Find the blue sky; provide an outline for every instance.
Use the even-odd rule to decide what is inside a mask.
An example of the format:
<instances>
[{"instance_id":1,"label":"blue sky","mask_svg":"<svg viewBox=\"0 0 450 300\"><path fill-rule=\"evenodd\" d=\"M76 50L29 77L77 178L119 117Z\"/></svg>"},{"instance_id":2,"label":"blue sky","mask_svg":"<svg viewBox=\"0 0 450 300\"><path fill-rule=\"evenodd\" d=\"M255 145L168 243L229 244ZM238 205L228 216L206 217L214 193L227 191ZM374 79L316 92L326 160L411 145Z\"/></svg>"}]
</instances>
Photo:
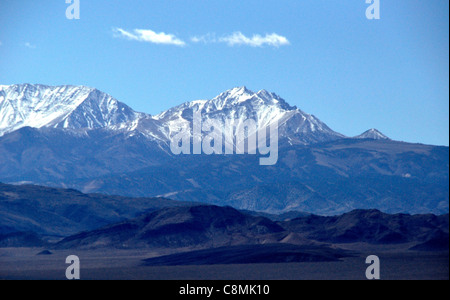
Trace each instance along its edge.
<instances>
[{"instance_id":1,"label":"blue sky","mask_svg":"<svg viewBox=\"0 0 450 300\"><path fill-rule=\"evenodd\" d=\"M156 114L180 103L198 99L209 99L230 88L244 85L255 91L265 89L277 93L291 104L318 117L333 129L348 136L356 135L370 128L376 128L394 139L428 144L449 145L449 6L447 0L380 0L380 20L367 20L365 13L368 4L363 0L240 0L126 0L80 0L80 20L67 20L65 0L0 0L0 84L28 83L85 85L97 88L112 95L136 110Z\"/></svg>"}]
</instances>

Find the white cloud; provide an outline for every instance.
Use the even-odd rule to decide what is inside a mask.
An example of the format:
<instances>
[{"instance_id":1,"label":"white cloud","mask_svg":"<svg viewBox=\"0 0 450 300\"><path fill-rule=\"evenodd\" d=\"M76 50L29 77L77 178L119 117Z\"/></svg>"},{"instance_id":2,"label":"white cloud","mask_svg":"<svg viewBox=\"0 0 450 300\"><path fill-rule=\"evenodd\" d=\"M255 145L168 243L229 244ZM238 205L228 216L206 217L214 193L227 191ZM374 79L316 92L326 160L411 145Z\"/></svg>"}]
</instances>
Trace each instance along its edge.
<instances>
[{"instance_id":1,"label":"white cloud","mask_svg":"<svg viewBox=\"0 0 450 300\"><path fill-rule=\"evenodd\" d=\"M212 44L210 43L225 43L229 46L241 45L255 47L260 47L267 46L278 47L291 44L286 37L274 33L263 36L258 34L248 37L239 31L218 38L215 33L209 33L199 36L193 36L190 38L190 42L195 43ZM167 34L163 32L157 33L148 29L135 29L131 31L128 31L121 28L113 28L114 37L137 41L146 42L157 44L161 44L181 46L187 46L186 42L178 38L172 34Z\"/></svg>"},{"instance_id":2,"label":"white cloud","mask_svg":"<svg viewBox=\"0 0 450 300\"><path fill-rule=\"evenodd\" d=\"M227 43L230 46L241 45L245 45L255 47L261 47L267 45L275 47L279 47L285 45L289 45L290 43L286 37L278 35L279 34L274 33L263 36L256 34L250 38L246 36L240 32L234 32L233 34L220 38L219 41Z\"/></svg>"},{"instance_id":3,"label":"white cloud","mask_svg":"<svg viewBox=\"0 0 450 300\"><path fill-rule=\"evenodd\" d=\"M284 46L285 45L289 45L290 43L286 37L279 35L275 33L269 34L262 36L258 34L254 34L251 38L246 36L240 32L234 32L233 34L224 36L220 38L216 38L216 35L213 33L209 33L205 35L191 37L191 42L196 43L201 43L205 44L214 43L225 43L230 46L241 45L256 47L261 47L266 45L276 47Z\"/></svg>"},{"instance_id":4,"label":"white cloud","mask_svg":"<svg viewBox=\"0 0 450 300\"><path fill-rule=\"evenodd\" d=\"M23 45L26 47L30 49L36 49L36 46L28 42L27 42Z\"/></svg>"},{"instance_id":5,"label":"white cloud","mask_svg":"<svg viewBox=\"0 0 450 300\"><path fill-rule=\"evenodd\" d=\"M181 46L185 46L186 43L172 34L167 34L163 32L157 33L151 30L147 29L135 29L131 32L125 30L120 28L114 28L113 31L115 37L119 37L137 41L146 42L157 44L161 44Z\"/></svg>"}]
</instances>

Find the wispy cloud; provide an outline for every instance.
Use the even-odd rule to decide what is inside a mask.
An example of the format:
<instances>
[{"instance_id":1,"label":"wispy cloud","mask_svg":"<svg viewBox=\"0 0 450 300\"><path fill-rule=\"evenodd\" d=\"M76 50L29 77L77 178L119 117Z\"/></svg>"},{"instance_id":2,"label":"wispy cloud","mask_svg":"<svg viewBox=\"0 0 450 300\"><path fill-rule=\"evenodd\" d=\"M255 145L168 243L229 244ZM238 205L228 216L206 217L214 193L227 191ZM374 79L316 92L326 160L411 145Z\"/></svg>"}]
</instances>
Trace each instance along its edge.
<instances>
[{"instance_id":1,"label":"wispy cloud","mask_svg":"<svg viewBox=\"0 0 450 300\"><path fill-rule=\"evenodd\" d=\"M28 42L27 42L23 45L26 47L30 49L36 49L36 45L34 45Z\"/></svg>"},{"instance_id":2,"label":"wispy cloud","mask_svg":"<svg viewBox=\"0 0 450 300\"><path fill-rule=\"evenodd\" d=\"M240 32L234 32L233 34L220 38L219 41L227 43L230 46L240 45L244 45L254 47L261 47L266 45L276 47L284 46L285 45L289 45L290 43L286 37L276 34L277 33L267 34L264 36L256 34L251 37L246 36Z\"/></svg>"},{"instance_id":3,"label":"wispy cloud","mask_svg":"<svg viewBox=\"0 0 450 300\"><path fill-rule=\"evenodd\" d=\"M245 46L258 47L268 46L275 47L285 46L290 44L289 40L283 36L275 33L263 35L255 34L250 37L245 36L242 32L238 31L231 34L218 37L217 38L215 33L209 33L199 36L193 36L190 38L190 42L195 43L209 44L214 43L224 43L230 46L237 46L241 45ZM157 33L149 29L135 29L131 31L125 30L121 28L113 28L114 37L143 42L147 42L157 44L162 44L180 46L187 46L186 42L172 34L168 34L163 32Z\"/></svg>"},{"instance_id":4,"label":"wispy cloud","mask_svg":"<svg viewBox=\"0 0 450 300\"><path fill-rule=\"evenodd\" d=\"M218 39L214 33L209 33L205 35L191 37L191 42L196 43L202 43L206 44L213 43L225 43L230 46L241 45L255 47L261 47L266 46L278 47L290 44L289 40L285 37L275 33L263 35L255 34L251 37L246 37L243 33L239 32L235 32L232 34L223 36Z\"/></svg>"},{"instance_id":5,"label":"wispy cloud","mask_svg":"<svg viewBox=\"0 0 450 300\"><path fill-rule=\"evenodd\" d=\"M131 32L125 30L121 28L114 28L113 31L115 37L121 38L125 38L131 40L137 41L146 42L157 44L162 44L180 46L184 46L187 44L183 41L172 34L167 34L163 32L157 33L151 30L147 29L135 29Z\"/></svg>"}]
</instances>

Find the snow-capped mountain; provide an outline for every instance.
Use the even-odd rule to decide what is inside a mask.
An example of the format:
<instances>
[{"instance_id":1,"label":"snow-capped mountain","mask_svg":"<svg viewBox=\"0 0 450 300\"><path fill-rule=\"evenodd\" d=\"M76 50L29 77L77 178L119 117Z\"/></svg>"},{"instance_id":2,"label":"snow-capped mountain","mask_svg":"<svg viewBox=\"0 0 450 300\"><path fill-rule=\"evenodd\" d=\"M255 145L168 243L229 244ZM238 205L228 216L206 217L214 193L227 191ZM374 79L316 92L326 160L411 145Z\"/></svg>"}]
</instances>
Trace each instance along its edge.
<instances>
[{"instance_id":1,"label":"snow-capped mountain","mask_svg":"<svg viewBox=\"0 0 450 300\"><path fill-rule=\"evenodd\" d=\"M358 139L366 139L383 140L389 140L391 139L376 129L372 128L359 135L353 138Z\"/></svg>"},{"instance_id":2,"label":"snow-capped mountain","mask_svg":"<svg viewBox=\"0 0 450 300\"><path fill-rule=\"evenodd\" d=\"M251 135L260 130L264 130L273 124L277 124L279 138L284 138L291 144L307 144L344 138L342 134L335 132L314 116L306 113L299 109L290 105L276 94L263 90L255 93L244 87L237 87L224 92L211 100L198 100L185 103L167 110L155 116L143 113L139 113L110 96L96 89L82 86L54 86L22 84L7 86L0 86L0 136L27 126L35 128L49 127L54 128L77 129L92 129L105 128L109 130L127 133L131 135L138 133L152 140L157 140L164 143L169 143L174 135L182 130L193 131L193 112L201 112L202 123L212 120L224 128L228 126L233 130L242 126L249 120L254 121L256 129L247 134ZM203 132L204 136L209 132Z\"/></svg>"},{"instance_id":3,"label":"snow-capped mountain","mask_svg":"<svg viewBox=\"0 0 450 300\"><path fill-rule=\"evenodd\" d=\"M135 112L131 108L115 99L111 96L96 89L82 86L72 86L68 85L60 86L54 86L22 84L7 86L0 86L0 136L4 134L27 126L35 128L50 127L56 128L79 129L83 128L90 129L101 128L118 124L132 121L143 116L143 114Z\"/></svg>"},{"instance_id":4,"label":"snow-capped mountain","mask_svg":"<svg viewBox=\"0 0 450 300\"><path fill-rule=\"evenodd\" d=\"M290 105L277 95L264 90L253 92L243 87L231 89L209 100L198 100L184 103L154 116L136 112L112 97L95 89L81 86L51 86L23 84L0 87L0 182L13 183L30 183L73 188L88 192L144 197L163 195L171 199L233 206L238 208L276 213L297 210L323 214L335 214L358 208L375 208L385 211L419 213L431 212L448 213L448 147L404 143L390 140L374 129L352 139L335 132L314 116ZM260 163L264 153L257 155L205 155L173 155L171 137L183 130L193 131L194 114L201 111L201 120L206 129L208 119L221 126L227 122L230 127L240 127L249 120L253 120L260 131L278 124L279 149L275 165L265 166ZM209 130L202 129L203 137L210 134Z\"/></svg>"},{"instance_id":5,"label":"snow-capped mountain","mask_svg":"<svg viewBox=\"0 0 450 300\"><path fill-rule=\"evenodd\" d=\"M228 127L236 129L243 125L248 120L253 120L256 125L256 130L263 130L276 122L278 129L279 137L288 139L291 143L300 144L305 144L341 138L345 136L335 132L314 116L306 113L295 107L290 106L287 102L277 95L264 90L255 93L244 87L237 87L224 92L210 100L196 100L179 105L152 117L139 120L140 124L134 127L145 134L155 136L169 140L173 135L182 130L192 131L193 126L194 112L200 112L202 124L212 120L224 128ZM250 136L256 132L249 132ZM154 124L159 122L159 126Z\"/></svg>"}]
</instances>

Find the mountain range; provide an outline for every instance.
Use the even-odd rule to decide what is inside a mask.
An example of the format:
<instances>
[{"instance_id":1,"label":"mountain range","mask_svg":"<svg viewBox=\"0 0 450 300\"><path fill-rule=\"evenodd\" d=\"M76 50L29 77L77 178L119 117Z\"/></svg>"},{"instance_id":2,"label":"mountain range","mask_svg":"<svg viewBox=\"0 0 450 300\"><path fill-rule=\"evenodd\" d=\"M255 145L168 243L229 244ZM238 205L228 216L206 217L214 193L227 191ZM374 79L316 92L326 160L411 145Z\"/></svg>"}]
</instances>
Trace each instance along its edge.
<instances>
[{"instance_id":1,"label":"mountain range","mask_svg":"<svg viewBox=\"0 0 450 300\"><path fill-rule=\"evenodd\" d=\"M326 246L332 244L340 244L364 242L370 244L398 244L411 243L421 247L424 243L430 243L439 237L441 242L448 240L448 215L435 216L431 214L425 215L385 214L377 210L355 210L342 215L330 217L324 217L313 215L277 222L271 220L261 216L252 216L228 207L195 205L191 206L164 208L156 211L144 214L136 218L117 223L93 230L79 233L65 238L54 245L55 249L77 249L114 248L133 249L140 248L163 249L187 249L191 250L215 248L242 245L277 244L277 243L313 246ZM443 247L435 250L447 250Z\"/></svg>"},{"instance_id":2,"label":"mountain range","mask_svg":"<svg viewBox=\"0 0 450 300\"><path fill-rule=\"evenodd\" d=\"M278 95L264 90L253 92L244 87L233 88L212 99L187 102L154 116L136 111L107 94L96 89L82 86L56 86L19 84L0 87L0 181L8 183L29 183L76 189L86 193L103 193L134 197L162 197L181 201L201 202L269 213L283 213L291 211L301 211L324 215L340 214L356 209L374 208L391 213L448 213L448 184L449 174L448 147L407 143L392 140L377 130L371 129L356 137L348 137L331 129L316 117L290 105ZM275 166L259 166L258 155L174 155L170 149L171 137L182 130L192 131L194 111L202 111L202 122L213 120L222 124L228 121L235 127L242 126L247 119L255 120L258 130L264 130L277 123L279 159Z\"/></svg>"},{"instance_id":3,"label":"mountain range","mask_svg":"<svg viewBox=\"0 0 450 300\"><path fill-rule=\"evenodd\" d=\"M53 86L22 84L18 85L1 86L0 91L0 136L24 127L41 128L58 128L84 132L100 128L111 131L125 133L129 136L140 134L150 139L165 143L170 143L171 135L179 130L192 128L193 111L201 110L203 123L210 119L219 120L223 123L227 119L232 120L232 125L237 126L247 119L256 120L258 128L264 128L276 121L279 126L279 135L301 144L330 140L345 137L332 130L317 118L291 106L278 96L265 90L255 93L244 87L235 88L227 91L210 100L198 100L184 103L154 116L148 114L136 112L129 107L110 96L96 89L82 86Z\"/></svg>"},{"instance_id":4,"label":"mountain range","mask_svg":"<svg viewBox=\"0 0 450 300\"><path fill-rule=\"evenodd\" d=\"M10 185L0 183L0 234L7 235L19 232L37 234L41 236L53 237L57 238L74 234L81 231L90 230L137 216L145 212L151 212L166 207L192 205L192 203L187 203L161 198L133 198L117 196L110 196L99 194L85 194L72 189L58 189L33 185Z\"/></svg>"},{"instance_id":5,"label":"mountain range","mask_svg":"<svg viewBox=\"0 0 450 300\"><path fill-rule=\"evenodd\" d=\"M252 261L272 262L293 261L316 261L331 260L350 255L338 249L347 244L386 245L420 251L448 251L449 218L447 214L438 216L431 214L414 215L404 214L387 214L377 210L356 210L336 216L321 216L309 214L274 215L238 210L228 206L223 207L198 203L180 202L162 198L130 198L97 194L85 194L69 189L59 189L30 185L14 185L0 184L0 247L45 247L51 251L69 249L91 250L96 249L151 249L165 253L175 253L191 251L191 260L176 256L148 262L152 264L191 264L207 259L206 263L238 263L240 259L248 263ZM207 252L194 252L203 250Z\"/></svg>"}]
</instances>

